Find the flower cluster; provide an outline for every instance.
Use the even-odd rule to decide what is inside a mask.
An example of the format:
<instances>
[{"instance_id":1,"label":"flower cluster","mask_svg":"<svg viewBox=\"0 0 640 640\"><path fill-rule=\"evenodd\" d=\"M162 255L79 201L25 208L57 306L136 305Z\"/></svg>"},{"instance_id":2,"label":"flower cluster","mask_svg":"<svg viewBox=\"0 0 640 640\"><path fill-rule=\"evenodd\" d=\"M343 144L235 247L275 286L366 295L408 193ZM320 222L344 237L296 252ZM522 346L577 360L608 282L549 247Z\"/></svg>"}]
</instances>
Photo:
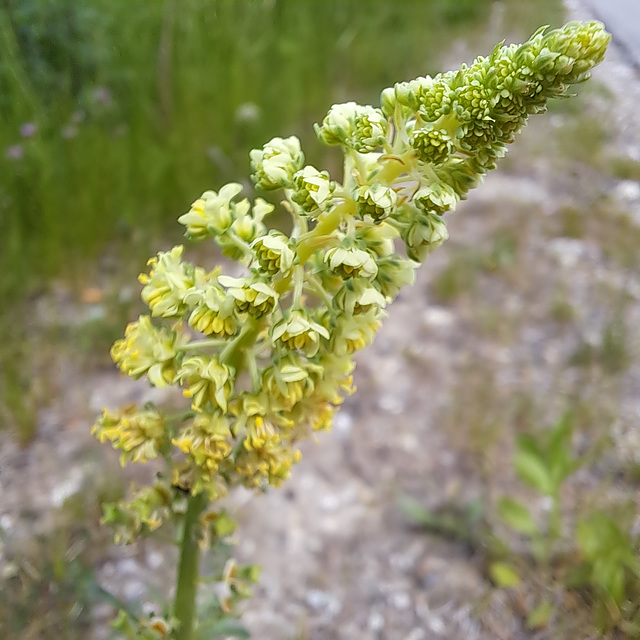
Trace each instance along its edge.
<instances>
[{"instance_id":1,"label":"flower cluster","mask_svg":"<svg viewBox=\"0 0 640 640\"><path fill-rule=\"evenodd\" d=\"M142 297L151 312L127 327L125 337L113 346L112 357L123 372L136 378L146 375L151 384L180 386L191 408L176 421L165 420L152 408L104 414L95 427L96 434L122 451L123 461L139 462L162 455L170 469L171 486L189 495L203 493L213 501L234 485L261 488L282 483L299 457L298 442L315 430L327 430L345 394L352 393L353 354L371 343L389 304L402 288L413 281L415 267L448 238L445 217L503 154L530 115L544 110L548 99L565 95L568 86L586 79L591 68L600 62L610 38L599 23L570 23L559 30L537 31L525 45L498 46L493 53L455 71L398 84L382 92L380 109L349 103L333 106L316 131L321 142L342 147L345 159L343 182L305 163L298 138L275 138L249 155L256 189L283 192L284 208L293 216L293 232L268 231L263 220L275 207L261 199L240 199L243 186L233 183L203 194L179 220L192 240L212 239L228 258L242 265L241 276L223 275L220 267L210 272L182 260L182 246L151 259L149 273L141 275ZM153 528L163 519L168 488L140 493L133 526Z\"/></svg>"}]
</instances>

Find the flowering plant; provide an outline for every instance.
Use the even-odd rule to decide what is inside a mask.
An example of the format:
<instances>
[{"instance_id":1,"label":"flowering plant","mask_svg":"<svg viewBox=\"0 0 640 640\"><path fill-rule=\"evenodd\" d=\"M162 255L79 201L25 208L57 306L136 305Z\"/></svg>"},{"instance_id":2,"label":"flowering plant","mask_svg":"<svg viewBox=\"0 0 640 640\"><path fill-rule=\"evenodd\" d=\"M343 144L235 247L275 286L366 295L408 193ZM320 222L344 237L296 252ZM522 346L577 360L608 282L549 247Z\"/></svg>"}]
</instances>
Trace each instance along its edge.
<instances>
[{"instance_id":1,"label":"flowering plant","mask_svg":"<svg viewBox=\"0 0 640 640\"><path fill-rule=\"evenodd\" d=\"M455 71L401 83L382 91L380 109L351 102L333 106L315 132L324 144L340 146L345 156L342 182L307 164L297 137L275 138L250 154L253 181L257 190L284 192L282 206L294 220L290 235L266 228L264 220L275 208L263 199L241 199L242 185L233 183L203 194L179 220L191 240L213 239L227 258L243 266L241 277L225 275L220 267L210 271L182 260L182 245L149 260L149 272L140 276L142 298L151 311L128 326L124 338L114 344L111 355L123 373L135 378L145 377L155 386L177 385L191 407L179 416L168 416L152 405L104 413L92 430L122 452L122 463L162 459L166 468L153 485L136 490L128 501L106 506L105 521L114 526L117 541L129 543L171 521L178 525L181 551L175 602L165 614L145 621L121 614L117 625L133 638L168 637L189 640L204 632L195 610L200 550L231 534L234 524L218 500L237 485L258 489L282 484L300 457L298 443L314 431L327 431L345 394L353 393L353 354L371 343L389 304L403 287L413 282L415 268L448 237L445 217L500 159L530 115L544 111L549 98L565 97L568 86L588 79L590 69L601 61L610 38L599 22L571 23L555 30L540 29L523 45L497 46L491 54ZM219 615L228 615L256 575L254 567L239 568L230 563L220 575Z\"/></svg>"}]
</instances>

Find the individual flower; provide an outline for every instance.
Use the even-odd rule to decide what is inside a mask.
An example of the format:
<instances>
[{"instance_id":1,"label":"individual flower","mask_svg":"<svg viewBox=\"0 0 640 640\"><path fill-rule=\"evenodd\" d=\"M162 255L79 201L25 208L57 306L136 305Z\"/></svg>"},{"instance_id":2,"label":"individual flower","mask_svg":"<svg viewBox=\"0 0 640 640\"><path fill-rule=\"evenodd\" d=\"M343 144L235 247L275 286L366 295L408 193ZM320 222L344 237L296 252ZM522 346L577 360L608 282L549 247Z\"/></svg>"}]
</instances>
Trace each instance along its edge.
<instances>
[{"instance_id":1,"label":"individual flower","mask_svg":"<svg viewBox=\"0 0 640 640\"><path fill-rule=\"evenodd\" d=\"M160 252L156 258L152 258L146 263L152 267L149 274L140 274L139 279L140 283L144 285L141 296L152 312L152 316L173 317L182 315L188 307L183 302L186 292L195 285L195 270L194 265L180 261L183 251L183 246L176 246L169 252Z\"/></svg>"},{"instance_id":2,"label":"individual flower","mask_svg":"<svg viewBox=\"0 0 640 640\"><path fill-rule=\"evenodd\" d=\"M382 94L381 103L384 113L389 116L393 114L397 104L414 112L417 111L421 103L421 97L433 83L433 79L429 76L425 77L419 77L407 82L396 83L392 88L385 89Z\"/></svg>"},{"instance_id":3,"label":"individual flower","mask_svg":"<svg viewBox=\"0 0 640 640\"><path fill-rule=\"evenodd\" d=\"M363 186L358 189L355 198L358 212L361 217L370 216L374 223L378 223L385 219L394 211L397 201L397 195L395 191L389 187L376 183L370 186Z\"/></svg>"},{"instance_id":4,"label":"individual flower","mask_svg":"<svg viewBox=\"0 0 640 640\"><path fill-rule=\"evenodd\" d=\"M381 258L377 261L378 271L377 275L374 281L375 286L386 298L391 299L395 298L400 290L407 285L413 284L415 277L415 272L416 264L409 260L404 260L396 255Z\"/></svg>"},{"instance_id":5,"label":"individual flower","mask_svg":"<svg viewBox=\"0 0 640 640\"><path fill-rule=\"evenodd\" d=\"M372 310L369 313L340 318L337 328L333 335L333 350L337 356L350 355L370 345L377 331L381 326L379 310Z\"/></svg>"},{"instance_id":6,"label":"individual flower","mask_svg":"<svg viewBox=\"0 0 640 640\"><path fill-rule=\"evenodd\" d=\"M274 308L278 300L278 295L276 291L264 281L256 279L244 278L235 278L228 276L221 276L217 279L221 285L227 288L228 293L234 298L238 312L241 313L247 313L253 317L258 318L270 313Z\"/></svg>"},{"instance_id":7,"label":"individual flower","mask_svg":"<svg viewBox=\"0 0 640 640\"><path fill-rule=\"evenodd\" d=\"M289 411L308 393L313 391L314 385L310 372L319 369L316 365L306 364L294 354L289 354L277 363L267 368L263 374L263 384L268 393L270 399L278 410L283 409Z\"/></svg>"},{"instance_id":8,"label":"individual flower","mask_svg":"<svg viewBox=\"0 0 640 640\"><path fill-rule=\"evenodd\" d=\"M208 282L204 276L199 276L197 284L184 295L184 302L193 310L188 320L188 324L195 330L213 337L224 338L234 335L238 329L238 324L235 314L236 309L234 298L228 294L217 284L213 282Z\"/></svg>"},{"instance_id":9,"label":"individual flower","mask_svg":"<svg viewBox=\"0 0 640 640\"><path fill-rule=\"evenodd\" d=\"M263 486L265 482L273 486L279 486L288 478L292 465L301 459L300 452L291 446L282 442L277 433L264 431L258 439L263 443L259 446L254 446L239 448L235 463L235 468L245 486L252 488L257 488ZM265 423L261 422L261 429L265 428Z\"/></svg>"},{"instance_id":10,"label":"individual flower","mask_svg":"<svg viewBox=\"0 0 640 640\"><path fill-rule=\"evenodd\" d=\"M241 192L243 188L239 183L229 183L221 188L219 192L207 191L197 200L193 203L189 212L179 217L178 221L186 227L186 233L189 238L196 240L224 233L231 225L233 221L231 210L231 200Z\"/></svg>"},{"instance_id":11,"label":"individual flower","mask_svg":"<svg viewBox=\"0 0 640 640\"><path fill-rule=\"evenodd\" d=\"M144 463L151 459L158 457L168 442L164 420L156 408L138 411L135 406L130 406L121 411L113 413L105 409L102 416L92 428L92 433L103 443L107 440L111 441L113 447L123 452L120 459L123 466L128 461Z\"/></svg>"},{"instance_id":12,"label":"individual flower","mask_svg":"<svg viewBox=\"0 0 640 640\"><path fill-rule=\"evenodd\" d=\"M254 415L249 417L245 425L246 433L243 442L244 448L249 451L254 450L258 450L265 446L270 441L276 443L280 440L275 426L261 415Z\"/></svg>"},{"instance_id":13,"label":"individual flower","mask_svg":"<svg viewBox=\"0 0 640 640\"><path fill-rule=\"evenodd\" d=\"M386 299L372 284L370 280L363 278L350 278L345 281L343 285L334 298L334 302L337 308L350 315L355 315L369 312L373 308L384 308L386 305Z\"/></svg>"},{"instance_id":14,"label":"individual flower","mask_svg":"<svg viewBox=\"0 0 640 640\"><path fill-rule=\"evenodd\" d=\"M422 263L426 258L434 249L442 244L448 237L448 233L444 219L440 216L434 213L416 214L408 227L404 232L402 236L407 248L407 255L414 260Z\"/></svg>"},{"instance_id":15,"label":"individual flower","mask_svg":"<svg viewBox=\"0 0 640 640\"><path fill-rule=\"evenodd\" d=\"M273 212L275 207L261 198L256 198L250 214L239 215L237 209L234 211L236 218L231 226L231 231L240 239L247 244L251 244L257 237L266 233L266 228L262 222L263 218Z\"/></svg>"},{"instance_id":16,"label":"individual flower","mask_svg":"<svg viewBox=\"0 0 640 640\"><path fill-rule=\"evenodd\" d=\"M175 375L175 364L174 360L177 354L176 348L186 342L188 338L164 327L159 329L152 324L149 316L140 316L138 321L129 324L126 329L124 338L116 341L111 350L111 356L122 372L136 379L146 374L153 386L163 387L173 382Z\"/></svg>"},{"instance_id":17,"label":"individual flower","mask_svg":"<svg viewBox=\"0 0 640 640\"><path fill-rule=\"evenodd\" d=\"M313 357L317 352L320 346L321 338L329 339L329 333L326 328L315 322L303 309L296 309L286 314L272 329L272 339L275 344L280 344L286 348L292 350L300 350L309 357Z\"/></svg>"},{"instance_id":18,"label":"individual flower","mask_svg":"<svg viewBox=\"0 0 640 640\"><path fill-rule=\"evenodd\" d=\"M259 264L267 273L274 275L278 273L287 274L293 265L295 254L289 245L288 239L283 233L272 230L267 234L256 239L252 245L252 248Z\"/></svg>"},{"instance_id":19,"label":"individual flower","mask_svg":"<svg viewBox=\"0 0 640 640\"><path fill-rule=\"evenodd\" d=\"M385 144L388 124L383 112L370 106L357 105L354 101L348 103L333 105L321 125L315 125L316 134L321 141L328 145L344 145L362 153L374 151Z\"/></svg>"},{"instance_id":20,"label":"individual flower","mask_svg":"<svg viewBox=\"0 0 640 640\"><path fill-rule=\"evenodd\" d=\"M209 403L215 408L220 408L223 412L227 412L227 404L233 389L233 382L234 370L226 365L219 362L216 357L194 356L184 360L176 376L182 385L187 387L182 394L191 399L192 405L197 410L203 409Z\"/></svg>"},{"instance_id":21,"label":"individual flower","mask_svg":"<svg viewBox=\"0 0 640 640\"><path fill-rule=\"evenodd\" d=\"M330 180L329 173L325 171L320 172L312 166L306 166L296 173L293 178L293 192L290 198L308 214L318 214L327 209L331 202L332 194L335 188L335 184Z\"/></svg>"},{"instance_id":22,"label":"individual flower","mask_svg":"<svg viewBox=\"0 0 640 640\"><path fill-rule=\"evenodd\" d=\"M104 510L104 515L102 521L114 527L116 544L130 544L140 537L156 530L171 518L172 489L164 480L158 479L153 485L136 489L132 499L115 503L106 503Z\"/></svg>"},{"instance_id":23,"label":"individual flower","mask_svg":"<svg viewBox=\"0 0 640 640\"><path fill-rule=\"evenodd\" d=\"M413 198L414 202L418 208L427 213L435 213L441 215L447 211L455 209L459 198L453 188L449 185L441 181L433 180L427 185L420 188Z\"/></svg>"},{"instance_id":24,"label":"individual flower","mask_svg":"<svg viewBox=\"0 0 640 640\"><path fill-rule=\"evenodd\" d=\"M353 247L339 247L330 248L326 253L324 259L331 270L344 279L354 277L373 278L376 276L378 269L376 262L370 253L364 250Z\"/></svg>"},{"instance_id":25,"label":"individual flower","mask_svg":"<svg viewBox=\"0 0 640 640\"><path fill-rule=\"evenodd\" d=\"M368 251L377 258L391 256L395 252L394 239L399 236L399 232L392 226L384 221L376 225L363 225L356 229L355 236L356 242L361 246L365 246Z\"/></svg>"},{"instance_id":26,"label":"individual flower","mask_svg":"<svg viewBox=\"0 0 640 640\"><path fill-rule=\"evenodd\" d=\"M255 149L250 152L252 179L258 189L273 190L291 187L293 175L304 166L304 155L301 149L299 140L295 135L285 139L277 137L271 140L260 150Z\"/></svg>"},{"instance_id":27,"label":"individual flower","mask_svg":"<svg viewBox=\"0 0 640 640\"><path fill-rule=\"evenodd\" d=\"M180 434L172 440L172 443L193 459L196 464L212 473L216 473L220 462L230 454L232 449L231 442L231 433L228 420L223 415L216 411L215 413L200 413L196 415L188 426L181 430Z\"/></svg>"},{"instance_id":28,"label":"individual flower","mask_svg":"<svg viewBox=\"0 0 640 640\"><path fill-rule=\"evenodd\" d=\"M461 74L464 78L464 82L454 89L453 111L458 122L482 121L493 122L494 119L492 109L493 95L486 83L489 69L484 63L484 59L479 59L480 63L473 64L471 68L463 70Z\"/></svg>"}]
</instances>

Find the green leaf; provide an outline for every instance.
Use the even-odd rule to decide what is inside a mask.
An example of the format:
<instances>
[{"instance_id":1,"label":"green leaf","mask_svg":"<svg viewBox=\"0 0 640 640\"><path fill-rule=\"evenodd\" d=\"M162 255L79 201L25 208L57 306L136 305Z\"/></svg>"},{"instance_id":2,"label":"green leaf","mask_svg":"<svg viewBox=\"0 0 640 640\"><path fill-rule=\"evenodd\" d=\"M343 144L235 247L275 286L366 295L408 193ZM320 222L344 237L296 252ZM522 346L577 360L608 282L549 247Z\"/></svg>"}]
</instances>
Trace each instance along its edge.
<instances>
[{"instance_id":1,"label":"green leaf","mask_svg":"<svg viewBox=\"0 0 640 640\"><path fill-rule=\"evenodd\" d=\"M594 582L604 590L618 606L625 600L625 573L624 566L616 562L611 557L606 557L594 562L593 577Z\"/></svg>"},{"instance_id":2,"label":"green leaf","mask_svg":"<svg viewBox=\"0 0 640 640\"><path fill-rule=\"evenodd\" d=\"M495 562L490 565L489 569L490 577L496 585L502 588L511 588L519 585L521 581L520 577L516 571L508 564L501 562Z\"/></svg>"},{"instance_id":3,"label":"green leaf","mask_svg":"<svg viewBox=\"0 0 640 640\"><path fill-rule=\"evenodd\" d=\"M524 534L533 535L539 530L528 509L521 503L510 498L502 498L497 505L497 509L498 513L508 526L517 531Z\"/></svg>"},{"instance_id":4,"label":"green leaf","mask_svg":"<svg viewBox=\"0 0 640 640\"><path fill-rule=\"evenodd\" d=\"M573 431L573 418L571 412L567 412L552 428L549 436L549 440L546 449L546 457L550 474L553 479L553 483L556 488L560 486L564 479L576 471L579 465L578 460L573 457L571 446L571 442Z\"/></svg>"},{"instance_id":5,"label":"green leaf","mask_svg":"<svg viewBox=\"0 0 640 640\"><path fill-rule=\"evenodd\" d=\"M547 600L542 600L528 615L526 623L529 629L533 629L546 627L554 610L554 604Z\"/></svg>"},{"instance_id":6,"label":"green leaf","mask_svg":"<svg viewBox=\"0 0 640 640\"><path fill-rule=\"evenodd\" d=\"M515 468L517 473L521 480L533 488L546 495L553 495L555 487L549 470L541 453L525 444L529 440L522 437L518 439L515 457Z\"/></svg>"},{"instance_id":7,"label":"green leaf","mask_svg":"<svg viewBox=\"0 0 640 640\"><path fill-rule=\"evenodd\" d=\"M408 517L416 523L428 527L434 527L438 522L438 518L430 511L423 506L418 501L403 493L399 498L399 505L402 510Z\"/></svg>"},{"instance_id":8,"label":"green leaf","mask_svg":"<svg viewBox=\"0 0 640 640\"><path fill-rule=\"evenodd\" d=\"M582 551L587 558L592 561L599 559L604 555L610 555L614 553L618 558L626 560L634 556L634 546L630 536L621 530L613 520L601 512L594 512L585 520L579 522L576 531L576 537Z\"/></svg>"}]
</instances>

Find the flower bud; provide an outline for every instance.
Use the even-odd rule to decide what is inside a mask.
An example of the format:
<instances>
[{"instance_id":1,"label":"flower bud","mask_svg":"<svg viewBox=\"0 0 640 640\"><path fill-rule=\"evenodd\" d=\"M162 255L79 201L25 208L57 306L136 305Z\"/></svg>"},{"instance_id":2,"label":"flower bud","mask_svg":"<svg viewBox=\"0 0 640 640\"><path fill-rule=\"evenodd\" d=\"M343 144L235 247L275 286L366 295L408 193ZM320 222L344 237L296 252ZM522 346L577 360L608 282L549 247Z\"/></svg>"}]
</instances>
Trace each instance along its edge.
<instances>
[{"instance_id":1,"label":"flower bud","mask_svg":"<svg viewBox=\"0 0 640 640\"><path fill-rule=\"evenodd\" d=\"M407 82L395 83L393 90L397 102L405 107L407 107L412 111L417 111L421 104L422 97L433 85L433 78L428 76L424 77L419 77Z\"/></svg>"},{"instance_id":2,"label":"flower bud","mask_svg":"<svg viewBox=\"0 0 640 640\"><path fill-rule=\"evenodd\" d=\"M397 102L394 90L393 88L387 88L382 91L380 98L381 109L384 114L389 118L393 116Z\"/></svg>"},{"instance_id":3,"label":"flower bud","mask_svg":"<svg viewBox=\"0 0 640 640\"><path fill-rule=\"evenodd\" d=\"M434 249L442 244L448 237L448 232L444 221L441 216L433 213L417 215L402 236L407 246L407 255L414 260L422 263L426 258Z\"/></svg>"},{"instance_id":4,"label":"flower bud","mask_svg":"<svg viewBox=\"0 0 640 640\"><path fill-rule=\"evenodd\" d=\"M270 274L274 275L278 273L287 274L293 265L295 254L289 246L287 237L280 232L272 230L269 234L257 238L251 246L258 262L263 269Z\"/></svg>"},{"instance_id":5,"label":"flower bud","mask_svg":"<svg viewBox=\"0 0 640 640\"><path fill-rule=\"evenodd\" d=\"M377 262L378 269L378 273L374 281L376 287L386 298L391 299L395 298L399 291L405 286L413 283L415 279L415 263L392 255L387 257L379 258Z\"/></svg>"},{"instance_id":6,"label":"flower bud","mask_svg":"<svg viewBox=\"0 0 640 640\"><path fill-rule=\"evenodd\" d=\"M397 200L397 195L395 191L389 187L384 186L378 183L368 186L363 186L358 189L355 199L358 211L361 217L370 216L374 223L379 223L391 214L395 207Z\"/></svg>"},{"instance_id":7,"label":"flower bud","mask_svg":"<svg viewBox=\"0 0 640 640\"><path fill-rule=\"evenodd\" d=\"M386 305L386 298L372 285L370 281L362 278L353 278L346 281L334 298L335 307L349 315L356 315L367 313L375 308L384 308Z\"/></svg>"},{"instance_id":8,"label":"flower bud","mask_svg":"<svg viewBox=\"0 0 640 640\"><path fill-rule=\"evenodd\" d=\"M218 280L220 284L227 288L228 293L235 299L237 309L239 313L247 313L253 317L260 318L270 313L274 308L278 299L278 294L274 289L263 281L258 280L252 281L248 278L234 278L227 276L220 276Z\"/></svg>"},{"instance_id":9,"label":"flower bud","mask_svg":"<svg viewBox=\"0 0 640 640\"><path fill-rule=\"evenodd\" d=\"M415 130L410 138L410 142L420 160L427 163L438 165L444 162L454 150L450 135L443 129L429 129L425 128Z\"/></svg>"},{"instance_id":10,"label":"flower bud","mask_svg":"<svg viewBox=\"0 0 640 640\"><path fill-rule=\"evenodd\" d=\"M440 215L447 211L455 209L458 201L458 197L452 187L441 181L434 180L427 185L422 187L414 196L414 202L418 208L427 213L435 213Z\"/></svg>"},{"instance_id":11,"label":"flower bud","mask_svg":"<svg viewBox=\"0 0 640 640\"><path fill-rule=\"evenodd\" d=\"M378 269L375 261L369 252L353 247L348 248L340 247L334 247L326 252L324 260L329 266L331 270L344 279L355 277L372 278L376 276Z\"/></svg>"},{"instance_id":12,"label":"flower bud","mask_svg":"<svg viewBox=\"0 0 640 640\"><path fill-rule=\"evenodd\" d=\"M307 166L295 174L293 180L293 189L292 200L301 207L307 213L316 215L327 209L331 202L331 197L336 185L330 179L328 172L325 171L321 172L311 166Z\"/></svg>"},{"instance_id":13,"label":"flower bud","mask_svg":"<svg viewBox=\"0 0 640 640\"><path fill-rule=\"evenodd\" d=\"M352 101L348 103L333 105L320 126L316 124L315 129L319 139L327 145L344 145L361 153L371 152L384 145L386 138L388 123L382 111L369 106L361 106Z\"/></svg>"},{"instance_id":14,"label":"flower bud","mask_svg":"<svg viewBox=\"0 0 640 640\"><path fill-rule=\"evenodd\" d=\"M301 149L299 139L294 136L284 139L277 137L265 144L262 150L255 149L250 152L250 156L253 181L258 189L273 190L284 188L290 188L293 175L302 168L304 161L304 155Z\"/></svg>"}]
</instances>

